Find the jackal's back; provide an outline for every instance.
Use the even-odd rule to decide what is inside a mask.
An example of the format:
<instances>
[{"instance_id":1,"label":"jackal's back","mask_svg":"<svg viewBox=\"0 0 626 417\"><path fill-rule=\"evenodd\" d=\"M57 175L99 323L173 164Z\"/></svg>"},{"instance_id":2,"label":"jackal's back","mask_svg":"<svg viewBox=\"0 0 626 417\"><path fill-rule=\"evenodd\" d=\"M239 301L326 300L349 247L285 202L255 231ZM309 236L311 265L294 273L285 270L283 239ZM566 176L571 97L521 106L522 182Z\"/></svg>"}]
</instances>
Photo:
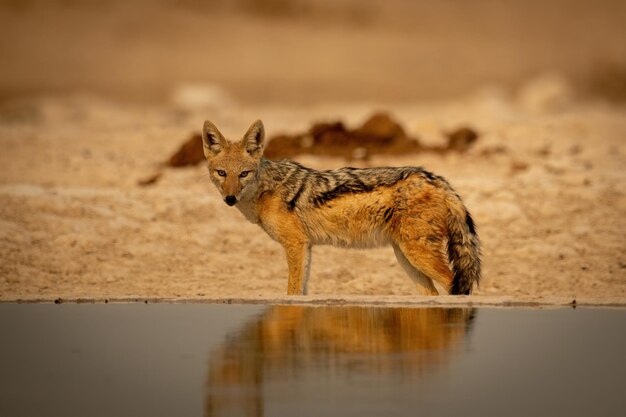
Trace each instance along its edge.
<instances>
[{"instance_id":1,"label":"jackal's back","mask_svg":"<svg viewBox=\"0 0 626 417\"><path fill-rule=\"evenodd\" d=\"M332 170L320 171L306 167L292 161L272 161L266 160L263 167L266 174L267 187L275 190L278 186L282 192L282 199L290 210L303 209L323 206L333 200L344 196L371 192L377 189L392 186L412 176L417 176L426 183L451 190L449 184L441 177L419 167L400 167L356 168L348 167Z\"/></svg>"}]
</instances>

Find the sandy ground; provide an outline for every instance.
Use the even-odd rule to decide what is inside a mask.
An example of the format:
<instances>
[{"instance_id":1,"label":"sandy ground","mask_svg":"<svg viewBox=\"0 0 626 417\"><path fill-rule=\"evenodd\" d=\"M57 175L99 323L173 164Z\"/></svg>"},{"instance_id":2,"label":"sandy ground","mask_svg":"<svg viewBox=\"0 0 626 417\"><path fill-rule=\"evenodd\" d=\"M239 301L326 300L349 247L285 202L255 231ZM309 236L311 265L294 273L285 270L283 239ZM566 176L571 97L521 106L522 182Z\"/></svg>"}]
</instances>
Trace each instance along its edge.
<instances>
[{"instance_id":1,"label":"sandy ground","mask_svg":"<svg viewBox=\"0 0 626 417\"><path fill-rule=\"evenodd\" d=\"M166 159L207 117L232 135L240 135L254 118L262 117L270 134L301 131L315 121L339 118L356 125L377 109L367 103L305 106L246 106L204 96L204 107L177 104L131 105L84 95L64 95L11 100L2 105L0 121L0 300L74 298L125 298L212 299L222 297L275 297L286 293L286 264L281 247L256 226L248 223L238 211L225 205L206 177L204 166L165 170L159 183L145 188L136 183L159 169L158 163ZM555 76L528 81L514 96L491 87L455 99L385 106L414 135L427 144L444 143L443 131L469 125L481 134L476 145L465 155L416 154L395 158L374 157L367 165L419 165L446 177L461 194L477 222L484 253L484 279L475 294L523 299L530 297L580 297L626 302L626 155L623 144L626 127L624 106L572 99L567 83ZM310 293L348 299L352 296L405 297L418 294L388 248L361 251L319 246L314 248ZM304 156L298 161L321 169L346 165L344 160Z\"/></svg>"}]
</instances>

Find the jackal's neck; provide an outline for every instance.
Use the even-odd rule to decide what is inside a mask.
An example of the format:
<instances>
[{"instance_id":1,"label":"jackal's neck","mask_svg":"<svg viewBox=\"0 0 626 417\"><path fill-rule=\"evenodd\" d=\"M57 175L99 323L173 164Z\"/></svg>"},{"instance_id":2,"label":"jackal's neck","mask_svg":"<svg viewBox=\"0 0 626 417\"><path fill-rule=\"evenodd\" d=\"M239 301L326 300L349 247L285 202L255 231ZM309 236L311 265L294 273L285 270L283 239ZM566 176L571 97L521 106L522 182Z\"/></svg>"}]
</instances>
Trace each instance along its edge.
<instances>
[{"instance_id":1,"label":"jackal's neck","mask_svg":"<svg viewBox=\"0 0 626 417\"><path fill-rule=\"evenodd\" d=\"M280 161L275 161L263 158L261 160L259 174L260 181L259 194L263 193L265 191L274 190L279 185L286 182L295 169L301 168L301 165L295 162L286 160Z\"/></svg>"},{"instance_id":2,"label":"jackal's neck","mask_svg":"<svg viewBox=\"0 0 626 417\"><path fill-rule=\"evenodd\" d=\"M290 164L298 164L287 161L273 161L262 158L257 176L258 180L255 188L250 190L241 200L236 206L243 215L251 222L255 224L259 224L259 215L257 205L257 201L262 194L267 191L274 191L289 178L289 174L294 168L290 168Z\"/></svg>"}]
</instances>

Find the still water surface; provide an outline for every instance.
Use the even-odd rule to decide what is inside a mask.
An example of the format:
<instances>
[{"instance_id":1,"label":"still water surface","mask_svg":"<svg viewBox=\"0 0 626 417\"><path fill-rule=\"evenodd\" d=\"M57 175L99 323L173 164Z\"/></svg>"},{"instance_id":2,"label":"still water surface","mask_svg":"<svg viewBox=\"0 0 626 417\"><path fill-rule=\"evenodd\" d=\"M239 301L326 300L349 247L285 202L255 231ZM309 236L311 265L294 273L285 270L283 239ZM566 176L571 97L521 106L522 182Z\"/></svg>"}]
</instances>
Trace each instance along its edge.
<instances>
[{"instance_id":1,"label":"still water surface","mask_svg":"<svg viewBox=\"0 0 626 417\"><path fill-rule=\"evenodd\" d=\"M0 416L220 416L224 415L259 416L533 416L618 416L626 414L626 310L588 309L562 309L548 310L514 309L321 307L186 304L34 305L0 304Z\"/></svg>"}]
</instances>

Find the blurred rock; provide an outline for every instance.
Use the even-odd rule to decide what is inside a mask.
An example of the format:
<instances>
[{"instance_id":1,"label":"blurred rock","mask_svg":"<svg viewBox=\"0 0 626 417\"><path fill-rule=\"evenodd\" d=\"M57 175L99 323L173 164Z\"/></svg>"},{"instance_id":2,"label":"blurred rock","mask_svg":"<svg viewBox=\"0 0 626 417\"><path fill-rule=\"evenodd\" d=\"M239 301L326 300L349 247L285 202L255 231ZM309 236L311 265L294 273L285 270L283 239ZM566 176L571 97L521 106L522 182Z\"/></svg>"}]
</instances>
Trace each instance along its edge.
<instances>
[{"instance_id":1,"label":"blurred rock","mask_svg":"<svg viewBox=\"0 0 626 417\"><path fill-rule=\"evenodd\" d=\"M494 155L501 155L506 154L510 151L509 150L506 146L502 145L497 145L493 146L489 146L484 148L480 151L480 155L484 156L485 157L490 157Z\"/></svg>"},{"instance_id":2,"label":"blurred rock","mask_svg":"<svg viewBox=\"0 0 626 417\"><path fill-rule=\"evenodd\" d=\"M156 184L161 177L163 172L159 171L146 177L139 180L137 181L138 185L143 186L147 186L151 185Z\"/></svg>"},{"instance_id":3,"label":"blurred rock","mask_svg":"<svg viewBox=\"0 0 626 417\"><path fill-rule=\"evenodd\" d=\"M365 160L374 155L403 155L410 153L427 151L443 153L448 152L464 152L472 146L478 138L477 132L468 127L462 127L447 133L448 144L444 146L422 146L417 139L407 135L403 127L388 114L380 112L375 113L356 129L349 129L340 121L314 123L307 132L293 135L277 135L269 139L263 154L269 159L291 158L301 154L342 157L348 160ZM195 132L164 164L170 167L181 167L198 164L205 160L201 134ZM139 185L151 185L160 179L160 173L139 181Z\"/></svg>"},{"instance_id":4,"label":"blurred rock","mask_svg":"<svg viewBox=\"0 0 626 417\"><path fill-rule=\"evenodd\" d=\"M460 152L465 152L475 143L478 138L478 134L472 129L468 127L462 127L451 132L447 133L448 141L448 150L452 150Z\"/></svg>"},{"instance_id":5,"label":"blurred rock","mask_svg":"<svg viewBox=\"0 0 626 417\"><path fill-rule=\"evenodd\" d=\"M400 139L408 137L400 124L394 120L386 113L375 113L359 128L354 131L354 135L360 136L362 142L370 141L380 143L390 143L396 139Z\"/></svg>"},{"instance_id":6,"label":"blurred rock","mask_svg":"<svg viewBox=\"0 0 626 417\"><path fill-rule=\"evenodd\" d=\"M518 101L521 107L527 111L535 113L552 112L561 111L571 104L573 96L572 89L568 82L561 76L554 74L546 74L532 80L524 85L519 92Z\"/></svg>"},{"instance_id":7,"label":"blurred rock","mask_svg":"<svg viewBox=\"0 0 626 417\"><path fill-rule=\"evenodd\" d=\"M615 63L604 63L593 67L582 81L582 92L587 96L596 99L600 99L619 104L626 102L626 65Z\"/></svg>"},{"instance_id":8,"label":"blurred rock","mask_svg":"<svg viewBox=\"0 0 626 417\"><path fill-rule=\"evenodd\" d=\"M511 175L515 175L528 170L529 169L529 165L528 163L523 161L513 160L511 163L510 169L510 173Z\"/></svg>"},{"instance_id":9,"label":"blurred rock","mask_svg":"<svg viewBox=\"0 0 626 417\"><path fill-rule=\"evenodd\" d=\"M191 136L188 140L181 145L177 152L174 153L167 161L166 165L172 167L181 167L191 165L195 165L201 162L205 159L203 149L202 138L201 134L197 133Z\"/></svg>"},{"instance_id":10,"label":"blurred rock","mask_svg":"<svg viewBox=\"0 0 626 417\"><path fill-rule=\"evenodd\" d=\"M374 155L404 155L408 153L423 152L465 152L475 143L479 136L476 131L468 127L461 127L446 134L449 142L443 146L424 146L415 138L407 135L403 127L387 113L379 112L369 117L361 126L354 129L349 129L340 121L317 123L313 124L308 132L294 135L281 135L275 136L269 140L265 150L265 156L271 159L289 158L301 154L342 157L348 160L355 159L359 160L366 159Z\"/></svg>"},{"instance_id":11,"label":"blurred rock","mask_svg":"<svg viewBox=\"0 0 626 417\"><path fill-rule=\"evenodd\" d=\"M225 89L215 84L197 83L190 83L186 84L181 84L175 87L171 96L171 101L180 109L192 112L212 108L217 109L225 107L231 107L234 103L234 99Z\"/></svg>"},{"instance_id":12,"label":"blurred rock","mask_svg":"<svg viewBox=\"0 0 626 417\"><path fill-rule=\"evenodd\" d=\"M351 142L350 133L345 127L342 122L336 121L338 122L324 123L317 123L313 124L309 131L312 141L309 140L307 144L309 148L316 146L317 147L323 146L327 147L336 146L349 146L350 142ZM299 143L305 143L305 141L303 140ZM308 137L305 135L303 139Z\"/></svg>"},{"instance_id":13,"label":"blurred rock","mask_svg":"<svg viewBox=\"0 0 626 417\"><path fill-rule=\"evenodd\" d=\"M313 124L308 132L294 135L279 135L270 139L265 150L265 156L271 159L289 158L301 154L342 157L349 160L354 159L363 159L376 154L403 154L419 151L421 147L417 139L407 136L402 126L387 113L379 112L372 115L360 127L350 130L340 121L317 123Z\"/></svg>"}]
</instances>

